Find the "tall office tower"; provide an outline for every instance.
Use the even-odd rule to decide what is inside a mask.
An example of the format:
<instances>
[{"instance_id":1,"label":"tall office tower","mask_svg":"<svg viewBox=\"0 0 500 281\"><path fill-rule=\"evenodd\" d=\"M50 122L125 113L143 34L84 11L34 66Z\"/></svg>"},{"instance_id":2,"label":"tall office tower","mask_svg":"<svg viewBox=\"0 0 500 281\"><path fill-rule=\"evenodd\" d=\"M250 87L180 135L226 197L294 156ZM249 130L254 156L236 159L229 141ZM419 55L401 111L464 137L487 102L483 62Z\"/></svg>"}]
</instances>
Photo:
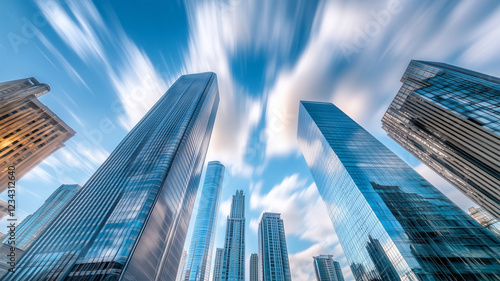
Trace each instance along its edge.
<instances>
[{"instance_id":1,"label":"tall office tower","mask_svg":"<svg viewBox=\"0 0 500 281\"><path fill-rule=\"evenodd\" d=\"M411 61L401 80L403 85L382 119L382 126L388 135L417 158L453 185L473 201L495 217L500 220L500 79L468 70L441 63L418 61Z\"/></svg>"},{"instance_id":2,"label":"tall office tower","mask_svg":"<svg viewBox=\"0 0 500 281\"><path fill-rule=\"evenodd\" d=\"M353 273L357 280L498 280L500 276L500 240L471 218L386 147L334 105L329 103L301 102L299 111L298 140L306 161L325 204Z\"/></svg>"},{"instance_id":3,"label":"tall office tower","mask_svg":"<svg viewBox=\"0 0 500 281\"><path fill-rule=\"evenodd\" d=\"M259 264L258 258L258 254L254 253L252 253L250 257L250 261L249 272L250 281L258 281L258 262Z\"/></svg>"},{"instance_id":4,"label":"tall office tower","mask_svg":"<svg viewBox=\"0 0 500 281\"><path fill-rule=\"evenodd\" d=\"M67 205L63 214L59 215L30 247L16 266L16 273L6 275L7 280L175 280L192 211L219 101L216 75L212 72L181 76L129 133L108 158Z\"/></svg>"},{"instance_id":5,"label":"tall office tower","mask_svg":"<svg viewBox=\"0 0 500 281\"><path fill-rule=\"evenodd\" d=\"M314 267L316 275L317 281L344 281L344 280L340 265L338 262L333 260L333 255L321 255L313 258Z\"/></svg>"},{"instance_id":6,"label":"tall office tower","mask_svg":"<svg viewBox=\"0 0 500 281\"><path fill-rule=\"evenodd\" d=\"M208 164L195 223L189 251L189 256L185 271L185 281L208 281L210 274L210 265L212 257L212 251L215 237L220 198L222 187L225 167L218 161L211 161Z\"/></svg>"},{"instance_id":7,"label":"tall office tower","mask_svg":"<svg viewBox=\"0 0 500 281\"><path fill-rule=\"evenodd\" d=\"M31 245L52 222L55 218L61 214L64 209L75 195L81 188L81 186L74 184L69 185L67 184L63 184L55 190L38 210L24 219L16 229L15 242L17 248L25 251ZM8 238L3 240L3 244L8 244Z\"/></svg>"},{"instance_id":8,"label":"tall office tower","mask_svg":"<svg viewBox=\"0 0 500 281\"><path fill-rule=\"evenodd\" d=\"M262 281L291 281L291 277L285 233L283 221L280 217L280 213L269 213L267 212L263 214L258 230L258 243L259 251L258 255L259 261L259 272Z\"/></svg>"},{"instance_id":9,"label":"tall office tower","mask_svg":"<svg viewBox=\"0 0 500 281\"><path fill-rule=\"evenodd\" d=\"M8 82L0 83L0 193L7 189L8 181L7 173L10 166L14 166L16 180L20 178L54 152L65 145L63 144L76 133L47 107L40 102L37 98L50 91L50 87L46 84L40 83L34 78L30 78L17 80Z\"/></svg>"},{"instance_id":10,"label":"tall office tower","mask_svg":"<svg viewBox=\"0 0 500 281\"><path fill-rule=\"evenodd\" d=\"M188 252L184 250L183 249L182 255L178 269L177 274L176 281L183 281L185 277L185 272L186 274L185 268L188 258Z\"/></svg>"},{"instance_id":11,"label":"tall office tower","mask_svg":"<svg viewBox=\"0 0 500 281\"><path fill-rule=\"evenodd\" d=\"M467 210L469 210L469 216L470 216L479 223L488 229L492 232L498 237L500 238L500 221L492 217L491 215L480 208L471 207Z\"/></svg>"},{"instance_id":12,"label":"tall office tower","mask_svg":"<svg viewBox=\"0 0 500 281\"><path fill-rule=\"evenodd\" d=\"M224 249L222 248L217 248L216 251L216 255L214 265L213 281L221 281L222 279L222 270L224 255Z\"/></svg>"},{"instance_id":13,"label":"tall office tower","mask_svg":"<svg viewBox=\"0 0 500 281\"><path fill-rule=\"evenodd\" d=\"M238 190L234 196L233 194L230 215L227 220L227 224L224 249L224 254L222 266L222 272L221 281L245 281L245 267L244 263L245 259L245 220L244 213L245 205L244 203L245 197L242 190Z\"/></svg>"}]
</instances>

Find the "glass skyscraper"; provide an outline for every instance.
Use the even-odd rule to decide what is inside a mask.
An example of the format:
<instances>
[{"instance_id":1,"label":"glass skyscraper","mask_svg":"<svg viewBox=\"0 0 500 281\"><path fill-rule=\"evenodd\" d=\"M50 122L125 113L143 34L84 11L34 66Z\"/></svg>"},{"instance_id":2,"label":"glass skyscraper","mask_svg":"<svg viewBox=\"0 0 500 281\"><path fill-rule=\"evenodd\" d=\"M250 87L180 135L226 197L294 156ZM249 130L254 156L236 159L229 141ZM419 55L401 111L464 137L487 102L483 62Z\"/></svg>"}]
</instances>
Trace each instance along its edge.
<instances>
[{"instance_id":1,"label":"glass skyscraper","mask_svg":"<svg viewBox=\"0 0 500 281\"><path fill-rule=\"evenodd\" d=\"M271 213L265 212L262 216L258 231L258 243L259 251L258 255L259 261L259 273L261 276L261 281L292 281L291 277L285 233L283 221L281 218L279 213Z\"/></svg>"},{"instance_id":2,"label":"glass skyscraper","mask_svg":"<svg viewBox=\"0 0 500 281\"><path fill-rule=\"evenodd\" d=\"M5 276L6 280L175 280L196 195L203 165L211 134L219 100L216 76L213 72L181 76L127 135L101 166L75 196L64 210L29 248L16 267L16 272Z\"/></svg>"},{"instance_id":3,"label":"glass skyscraper","mask_svg":"<svg viewBox=\"0 0 500 281\"><path fill-rule=\"evenodd\" d=\"M485 210L500 220L500 79L490 76L442 63L419 61L411 61L402 78L403 85L389 107L382 120L382 126L391 138L440 175Z\"/></svg>"},{"instance_id":4,"label":"glass skyscraper","mask_svg":"<svg viewBox=\"0 0 500 281\"><path fill-rule=\"evenodd\" d=\"M317 281L345 281L342 273L341 268L339 263L333 259L333 255L320 255L313 258L314 267Z\"/></svg>"},{"instance_id":5,"label":"glass skyscraper","mask_svg":"<svg viewBox=\"0 0 500 281\"><path fill-rule=\"evenodd\" d=\"M238 190L234 196L233 194L230 215L227 220L227 225L225 239L224 251L222 264L221 277L222 281L245 281L245 263L244 265L245 257L245 218L244 214L245 208L245 196L242 190Z\"/></svg>"},{"instance_id":6,"label":"glass skyscraper","mask_svg":"<svg viewBox=\"0 0 500 281\"><path fill-rule=\"evenodd\" d=\"M81 188L81 186L74 184L69 185L67 184L63 184L52 193L38 210L24 219L16 229L16 233L15 237L16 247L24 251L31 245L51 223L64 209L69 203L74 196ZM3 241L4 245L8 243L8 238Z\"/></svg>"},{"instance_id":7,"label":"glass skyscraper","mask_svg":"<svg viewBox=\"0 0 500 281\"><path fill-rule=\"evenodd\" d=\"M252 253L250 257L249 274L249 280L252 281L258 281L258 262L259 264L258 258L258 254L254 253Z\"/></svg>"},{"instance_id":8,"label":"glass skyscraper","mask_svg":"<svg viewBox=\"0 0 500 281\"><path fill-rule=\"evenodd\" d=\"M299 111L298 140L303 154L312 174L320 194L324 201L338 237L356 280L498 280L500 276L500 240L472 219L392 152L334 105L329 103L307 102L301 101Z\"/></svg>"},{"instance_id":9,"label":"glass skyscraper","mask_svg":"<svg viewBox=\"0 0 500 281\"><path fill-rule=\"evenodd\" d=\"M217 220L218 215L220 198L223 182L224 173L225 167L218 161L212 161L208 163L205 175L205 179L202 191L195 223L189 253L189 257L186 266L185 281L208 281L210 274L210 266L214 241L216 232Z\"/></svg>"},{"instance_id":10,"label":"glass skyscraper","mask_svg":"<svg viewBox=\"0 0 500 281\"><path fill-rule=\"evenodd\" d=\"M222 267L224 256L224 249L222 248L217 248L216 251L215 261L214 264L213 281L221 281L222 279Z\"/></svg>"}]
</instances>

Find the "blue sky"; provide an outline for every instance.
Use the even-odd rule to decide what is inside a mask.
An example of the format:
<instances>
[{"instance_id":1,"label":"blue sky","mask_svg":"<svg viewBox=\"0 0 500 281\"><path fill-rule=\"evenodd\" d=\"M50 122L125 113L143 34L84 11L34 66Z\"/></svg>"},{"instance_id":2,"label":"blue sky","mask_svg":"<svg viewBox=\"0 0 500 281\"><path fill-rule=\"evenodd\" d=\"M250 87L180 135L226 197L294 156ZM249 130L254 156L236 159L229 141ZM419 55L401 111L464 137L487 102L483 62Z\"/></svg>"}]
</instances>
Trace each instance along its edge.
<instances>
[{"instance_id":1,"label":"blue sky","mask_svg":"<svg viewBox=\"0 0 500 281\"><path fill-rule=\"evenodd\" d=\"M464 209L474 204L390 140L382 130L380 120L401 85L399 80L411 59L440 61L500 77L500 23L500 4L496 1L417 1L403 0L381 1L251 1L235 0L213 1L77 1L51 0L23 1L5 0L0 3L0 82L33 76L53 89L39 99L70 125L77 133L67 144L18 182L18 217L22 218L36 210L59 185L65 183L84 183L141 117L181 74L208 71L217 72L221 101L206 161L221 160L227 168L215 247L222 247L226 217L229 212L231 195L238 189L245 190L247 202L247 267L250 253L257 252L257 224L263 211L281 212L284 219L293 280L313 280L312 255L334 254L343 267L346 280L353 280L342 250L296 141L298 100L312 100L333 102L395 152ZM7 224L2 219L0 229Z\"/></svg>"}]
</instances>

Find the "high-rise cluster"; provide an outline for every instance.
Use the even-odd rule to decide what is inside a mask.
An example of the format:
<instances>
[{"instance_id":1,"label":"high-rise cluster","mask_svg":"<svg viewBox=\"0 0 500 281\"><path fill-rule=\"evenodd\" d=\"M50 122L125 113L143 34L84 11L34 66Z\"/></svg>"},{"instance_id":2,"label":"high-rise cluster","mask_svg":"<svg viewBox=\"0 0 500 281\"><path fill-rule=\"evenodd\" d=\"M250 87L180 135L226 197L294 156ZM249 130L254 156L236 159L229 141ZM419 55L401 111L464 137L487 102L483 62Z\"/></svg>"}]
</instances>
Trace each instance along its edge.
<instances>
[{"instance_id":1,"label":"high-rise cluster","mask_svg":"<svg viewBox=\"0 0 500 281\"><path fill-rule=\"evenodd\" d=\"M500 278L500 240L489 231L477 223L392 152L333 104L301 101L299 111L298 140L319 192L322 197L354 276L358 280L495 280Z\"/></svg>"},{"instance_id":2,"label":"high-rise cluster","mask_svg":"<svg viewBox=\"0 0 500 281\"><path fill-rule=\"evenodd\" d=\"M383 127L393 139L476 202L481 208L471 207L469 216L368 132L332 103L300 101L297 136L300 147L343 249L355 281L500 280L500 191L500 79L441 63L412 61L402 78L403 86L383 117ZM209 281L245 281L245 193L238 189L232 197L223 247L213 252L225 167L218 161L208 162L188 252L183 248L219 103L217 79L213 72L181 76L135 127L129 133L85 185L61 185L36 212L28 217L18 228L16 248L22 256L15 272L4 276L2 280L143 280ZM64 143L74 132L35 98L49 91L49 87L32 78L0 84L2 143L0 150L0 169L17 164L22 175L37 163ZM280 213L264 212L258 226L258 253L249 255L249 281L292 281L292 276L283 220ZM331 255L313 256L312 267L318 281L344 281L341 266ZM10 250L8 235L0 248L2 256ZM8 271L3 263L0 273ZM211 262L215 253L212 273Z\"/></svg>"},{"instance_id":3,"label":"high-rise cluster","mask_svg":"<svg viewBox=\"0 0 500 281\"><path fill-rule=\"evenodd\" d=\"M73 198L64 209L31 245L19 263L15 272L4 277L5 280L175 280L204 161L216 115L219 98L216 75L212 73L181 76L167 92L129 133L102 165Z\"/></svg>"}]
</instances>

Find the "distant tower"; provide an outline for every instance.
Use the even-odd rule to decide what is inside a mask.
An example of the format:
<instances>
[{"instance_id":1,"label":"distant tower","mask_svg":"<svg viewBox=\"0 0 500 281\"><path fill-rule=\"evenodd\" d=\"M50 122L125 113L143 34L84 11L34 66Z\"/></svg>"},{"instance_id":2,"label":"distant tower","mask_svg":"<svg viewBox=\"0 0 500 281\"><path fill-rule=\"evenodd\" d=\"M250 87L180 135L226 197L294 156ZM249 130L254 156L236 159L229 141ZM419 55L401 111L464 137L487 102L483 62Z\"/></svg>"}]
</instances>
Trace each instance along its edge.
<instances>
[{"instance_id":1,"label":"distant tower","mask_svg":"<svg viewBox=\"0 0 500 281\"><path fill-rule=\"evenodd\" d=\"M442 63L412 60L401 79L403 85L382 119L382 127L392 139L441 176L489 213L500 221L500 79L465 69Z\"/></svg>"},{"instance_id":2,"label":"distant tower","mask_svg":"<svg viewBox=\"0 0 500 281\"><path fill-rule=\"evenodd\" d=\"M8 82L0 83L0 193L7 189L8 181L7 173L10 165L15 167L15 177L17 181L46 158L63 146L65 142L76 133L47 107L38 100L38 97L50 91L50 87L46 84L40 83L34 78L30 78L17 80Z\"/></svg>"},{"instance_id":3,"label":"distant tower","mask_svg":"<svg viewBox=\"0 0 500 281\"><path fill-rule=\"evenodd\" d=\"M357 280L495 280L500 278L500 240L477 223L403 161L337 107L330 103L308 102L301 101L299 110L298 141L322 199L325 203L330 217L352 271Z\"/></svg>"},{"instance_id":4,"label":"distant tower","mask_svg":"<svg viewBox=\"0 0 500 281\"><path fill-rule=\"evenodd\" d=\"M224 249L224 255L222 267L222 281L245 281L245 274L244 276L245 269L245 218L244 214L245 206L244 202L245 196L242 190L238 190L233 196L230 215L227 220L227 225Z\"/></svg>"},{"instance_id":5,"label":"distant tower","mask_svg":"<svg viewBox=\"0 0 500 281\"><path fill-rule=\"evenodd\" d=\"M188 256L188 252L185 250L183 250L182 256L180 261L178 269L176 279L174 280L179 281L184 281L186 270L185 272L185 267L187 262Z\"/></svg>"},{"instance_id":6,"label":"distant tower","mask_svg":"<svg viewBox=\"0 0 500 281\"><path fill-rule=\"evenodd\" d=\"M222 270L224 255L224 249L222 248L217 248L216 251L216 255L214 264L213 281L221 281L222 279Z\"/></svg>"},{"instance_id":7,"label":"distant tower","mask_svg":"<svg viewBox=\"0 0 500 281\"><path fill-rule=\"evenodd\" d=\"M81 186L74 184L64 184L59 187L47 198L42 206L35 212L24 219L19 225L16 230L16 247L24 251L37 239L41 234L61 213L81 188ZM8 239L6 239L2 242L7 245Z\"/></svg>"},{"instance_id":8,"label":"distant tower","mask_svg":"<svg viewBox=\"0 0 500 281\"><path fill-rule=\"evenodd\" d=\"M333 255L321 255L313 258L314 267L316 275L317 281L344 281L344 280L340 265L338 262L333 260Z\"/></svg>"},{"instance_id":9,"label":"distant tower","mask_svg":"<svg viewBox=\"0 0 500 281\"><path fill-rule=\"evenodd\" d=\"M249 273L250 281L258 281L258 254L254 253L252 253L250 257L250 262Z\"/></svg>"},{"instance_id":10,"label":"distant tower","mask_svg":"<svg viewBox=\"0 0 500 281\"><path fill-rule=\"evenodd\" d=\"M189 251L189 258L185 270L186 270L185 281L209 281L210 271L210 265L212 257L212 251L215 237L220 198L223 182L225 167L218 161L211 161L208 164L200 200Z\"/></svg>"},{"instance_id":11,"label":"distant tower","mask_svg":"<svg viewBox=\"0 0 500 281\"><path fill-rule=\"evenodd\" d=\"M262 216L258 231L258 239L259 252L258 256L259 260L259 274L261 275L262 281L291 281L291 275L285 234L284 225L279 213L270 213L266 212Z\"/></svg>"},{"instance_id":12,"label":"distant tower","mask_svg":"<svg viewBox=\"0 0 500 281\"><path fill-rule=\"evenodd\" d=\"M170 281L176 278L188 227L217 110L219 98L216 73L199 73L180 77L126 136L65 208L63 214L59 215L31 245L16 266L16 271L5 276L4 280L71 280Z\"/></svg>"}]
</instances>

